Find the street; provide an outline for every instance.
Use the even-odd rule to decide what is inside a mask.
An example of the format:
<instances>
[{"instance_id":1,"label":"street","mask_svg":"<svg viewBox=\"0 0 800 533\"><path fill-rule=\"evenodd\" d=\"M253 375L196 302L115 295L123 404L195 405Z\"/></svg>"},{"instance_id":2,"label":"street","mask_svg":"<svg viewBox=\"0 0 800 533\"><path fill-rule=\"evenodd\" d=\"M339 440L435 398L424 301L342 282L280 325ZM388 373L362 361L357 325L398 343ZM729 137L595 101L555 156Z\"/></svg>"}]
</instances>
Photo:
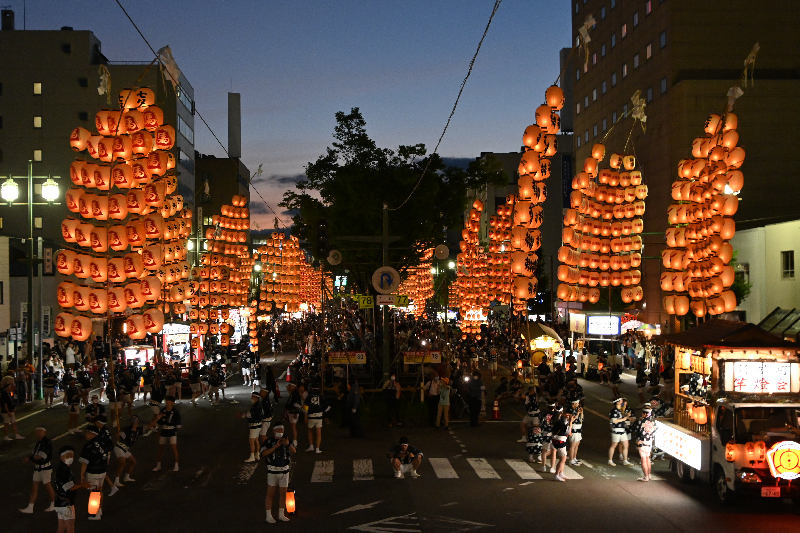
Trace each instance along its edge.
<instances>
[{"instance_id":1,"label":"street","mask_svg":"<svg viewBox=\"0 0 800 533\"><path fill-rule=\"evenodd\" d=\"M709 485L681 485L665 460L654 463L654 481L641 484L639 467L607 466L609 389L583 379L587 412L579 456L585 464L565 469L567 483L552 482L552 475L533 468L522 443L516 443L523 411L521 403L502 406L502 421L489 421L474 429L464 421L452 421L450 430L421 427L367 428L367 439L350 439L348 429L325 425L320 455L303 451L308 445L305 425L298 425L299 452L295 458L290 487L296 491L297 512L289 522L268 526L265 521L266 468L263 461L247 464L246 423L235 416L248 407L250 390L241 386L241 375L230 377L226 401L214 408L204 399L195 408L185 400L176 406L183 416L183 428L179 431L180 472L172 472L171 452L165 451L164 471L152 473L158 437L141 437L132 450L139 463L133 481L107 500L100 523L86 521L87 492L82 490L76 502L77 531L129 533L178 527L196 531L250 531L274 528L284 531L444 532L465 531L514 531L533 526L545 530L641 532L789 530L798 521L796 509L788 502L745 500L740 505L725 509L716 502ZM6 533L56 531L56 515L42 512L48 500L42 489L33 515L21 515L17 509L25 506L30 488L31 468L19 461L34 445L33 428L46 425L55 450L68 443L80 450L85 436L66 435L67 409L60 407L49 410L20 412L20 430L26 440L0 443L0 474L3 484L0 523ZM418 478L393 479L385 452L404 435L425 454ZM637 405L633 377L626 374L621 391ZM137 401L135 411L147 423L151 414ZM283 356L278 371L291 359ZM495 384L486 379L489 392Z\"/></svg>"}]
</instances>

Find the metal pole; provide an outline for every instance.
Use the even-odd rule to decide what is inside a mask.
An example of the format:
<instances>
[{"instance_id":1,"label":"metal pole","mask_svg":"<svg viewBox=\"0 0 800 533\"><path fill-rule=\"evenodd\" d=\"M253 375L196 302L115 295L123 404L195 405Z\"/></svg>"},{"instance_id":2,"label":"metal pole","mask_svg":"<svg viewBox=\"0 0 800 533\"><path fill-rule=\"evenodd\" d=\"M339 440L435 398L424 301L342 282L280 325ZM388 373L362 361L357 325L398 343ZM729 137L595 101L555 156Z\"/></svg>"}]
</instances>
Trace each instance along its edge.
<instances>
[{"instance_id":1,"label":"metal pole","mask_svg":"<svg viewBox=\"0 0 800 533\"><path fill-rule=\"evenodd\" d=\"M390 357L389 352L390 348L389 329L389 319L388 306L382 306L383 320L383 379L386 380L389 376ZM382 243L383 247L383 266L388 266L388 260L389 229L388 222L388 203L383 202L383 239Z\"/></svg>"},{"instance_id":2,"label":"metal pole","mask_svg":"<svg viewBox=\"0 0 800 533\"><path fill-rule=\"evenodd\" d=\"M40 317L39 336L39 395L42 398L36 397L39 399L43 398L43 371L44 367L43 362L43 337L45 333L44 328L43 288L43 262L39 262L38 270L39 278L39 319ZM43 237L38 237L38 253L40 258L43 257Z\"/></svg>"},{"instance_id":3,"label":"metal pole","mask_svg":"<svg viewBox=\"0 0 800 533\"><path fill-rule=\"evenodd\" d=\"M32 160L29 160L29 170L27 179L28 183L28 195L27 199L28 209L29 235L29 253L28 276L27 313L27 344L26 353L32 358L34 342L34 335L32 322L33 312L33 293L34 255L35 251L33 237L33 188L32 165ZM17 368L19 368L18 351L17 349Z\"/></svg>"}]
</instances>

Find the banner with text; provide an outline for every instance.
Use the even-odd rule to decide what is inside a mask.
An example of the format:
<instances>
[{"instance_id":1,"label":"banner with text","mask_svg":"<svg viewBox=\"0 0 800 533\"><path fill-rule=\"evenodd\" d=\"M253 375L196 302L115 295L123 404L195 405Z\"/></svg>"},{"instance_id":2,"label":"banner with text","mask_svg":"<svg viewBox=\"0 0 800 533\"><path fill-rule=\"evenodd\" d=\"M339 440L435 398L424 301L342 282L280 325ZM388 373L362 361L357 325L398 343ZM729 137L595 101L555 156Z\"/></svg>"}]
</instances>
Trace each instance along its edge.
<instances>
[{"instance_id":1,"label":"banner with text","mask_svg":"<svg viewBox=\"0 0 800 533\"><path fill-rule=\"evenodd\" d=\"M404 364L421 364L426 363L437 364L441 363L441 351L435 351L427 352L421 351L408 351L403 353L403 358Z\"/></svg>"},{"instance_id":2,"label":"banner with text","mask_svg":"<svg viewBox=\"0 0 800 533\"><path fill-rule=\"evenodd\" d=\"M357 352L328 352L328 363L331 364L341 365L352 364L366 364L366 351L359 351Z\"/></svg>"}]
</instances>

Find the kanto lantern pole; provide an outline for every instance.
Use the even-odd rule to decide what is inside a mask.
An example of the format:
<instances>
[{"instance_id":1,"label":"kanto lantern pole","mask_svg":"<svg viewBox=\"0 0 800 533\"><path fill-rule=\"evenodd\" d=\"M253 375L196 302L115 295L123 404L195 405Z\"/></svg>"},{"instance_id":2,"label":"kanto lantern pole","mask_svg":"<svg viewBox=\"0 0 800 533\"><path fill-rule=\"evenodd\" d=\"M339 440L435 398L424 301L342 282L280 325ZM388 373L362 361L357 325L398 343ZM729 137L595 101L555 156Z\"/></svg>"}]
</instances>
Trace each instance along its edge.
<instances>
[{"instance_id":1,"label":"kanto lantern pole","mask_svg":"<svg viewBox=\"0 0 800 533\"><path fill-rule=\"evenodd\" d=\"M389 352L390 348L389 329L389 305L382 306L383 318L383 349L382 353L383 365L383 379L386 380L389 378L390 370L390 361ZM382 233L382 246L383 250L382 259L382 266L388 266L389 229L388 220L388 202L383 202L382 219L383 224Z\"/></svg>"}]
</instances>

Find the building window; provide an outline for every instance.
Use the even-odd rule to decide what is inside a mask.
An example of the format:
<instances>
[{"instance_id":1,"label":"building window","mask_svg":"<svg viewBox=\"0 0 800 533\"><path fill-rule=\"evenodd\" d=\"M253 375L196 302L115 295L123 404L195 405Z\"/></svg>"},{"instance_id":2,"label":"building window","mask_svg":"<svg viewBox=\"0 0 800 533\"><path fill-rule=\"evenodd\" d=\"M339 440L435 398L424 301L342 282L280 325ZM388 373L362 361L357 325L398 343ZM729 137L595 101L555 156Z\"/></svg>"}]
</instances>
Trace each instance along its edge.
<instances>
[{"instance_id":1,"label":"building window","mask_svg":"<svg viewBox=\"0 0 800 533\"><path fill-rule=\"evenodd\" d=\"M78 80L79 86L84 88L88 87L88 78L79 78Z\"/></svg>"},{"instance_id":2,"label":"building window","mask_svg":"<svg viewBox=\"0 0 800 533\"><path fill-rule=\"evenodd\" d=\"M62 52L67 54L71 53L71 44L67 43L61 44Z\"/></svg>"},{"instance_id":3,"label":"building window","mask_svg":"<svg viewBox=\"0 0 800 533\"><path fill-rule=\"evenodd\" d=\"M648 103L652 102L653 98L653 91L652 87L648 87L646 91L646 102Z\"/></svg>"},{"instance_id":4,"label":"building window","mask_svg":"<svg viewBox=\"0 0 800 533\"><path fill-rule=\"evenodd\" d=\"M622 38L626 37L627 33L627 24L623 24L622 27L621 32L621 36Z\"/></svg>"},{"instance_id":5,"label":"building window","mask_svg":"<svg viewBox=\"0 0 800 533\"><path fill-rule=\"evenodd\" d=\"M194 102L184 89L178 84L178 96L180 100L184 105L188 111L189 111L194 115L195 110L194 106Z\"/></svg>"},{"instance_id":6,"label":"building window","mask_svg":"<svg viewBox=\"0 0 800 533\"><path fill-rule=\"evenodd\" d=\"M578 103L576 105L576 114L580 114L581 109L581 105L582 104Z\"/></svg>"},{"instance_id":7,"label":"building window","mask_svg":"<svg viewBox=\"0 0 800 533\"><path fill-rule=\"evenodd\" d=\"M589 97L587 96L585 96L584 103L584 108L588 108L589 104Z\"/></svg>"},{"instance_id":8,"label":"building window","mask_svg":"<svg viewBox=\"0 0 800 533\"><path fill-rule=\"evenodd\" d=\"M605 57L606 53L606 44L602 44L601 47L601 57Z\"/></svg>"},{"instance_id":9,"label":"building window","mask_svg":"<svg viewBox=\"0 0 800 533\"><path fill-rule=\"evenodd\" d=\"M604 20L606 16L606 10L605 6L603 6L600 11L600 16L601 20Z\"/></svg>"},{"instance_id":10,"label":"building window","mask_svg":"<svg viewBox=\"0 0 800 533\"><path fill-rule=\"evenodd\" d=\"M593 127L593 138L596 138L598 134L598 126L596 123Z\"/></svg>"},{"instance_id":11,"label":"building window","mask_svg":"<svg viewBox=\"0 0 800 533\"><path fill-rule=\"evenodd\" d=\"M666 47L666 31L662 31L660 35L660 46L662 49Z\"/></svg>"},{"instance_id":12,"label":"building window","mask_svg":"<svg viewBox=\"0 0 800 533\"><path fill-rule=\"evenodd\" d=\"M597 99L597 90L595 87L592 92L592 101L596 101Z\"/></svg>"},{"instance_id":13,"label":"building window","mask_svg":"<svg viewBox=\"0 0 800 533\"><path fill-rule=\"evenodd\" d=\"M628 114L628 104L624 104L623 109L623 116L627 116Z\"/></svg>"},{"instance_id":14,"label":"building window","mask_svg":"<svg viewBox=\"0 0 800 533\"><path fill-rule=\"evenodd\" d=\"M42 93L42 83L37 82L33 84L33 94L37 95L41 95Z\"/></svg>"},{"instance_id":15,"label":"building window","mask_svg":"<svg viewBox=\"0 0 800 533\"><path fill-rule=\"evenodd\" d=\"M607 129L607 118L603 118L602 123L602 130L604 133Z\"/></svg>"},{"instance_id":16,"label":"building window","mask_svg":"<svg viewBox=\"0 0 800 533\"><path fill-rule=\"evenodd\" d=\"M181 134L192 144L194 144L194 136L193 131L189 125L178 115L178 129Z\"/></svg>"},{"instance_id":17,"label":"building window","mask_svg":"<svg viewBox=\"0 0 800 533\"><path fill-rule=\"evenodd\" d=\"M579 80L580 80L580 69L577 69L576 72L576 81Z\"/></svg>"},{"instance_id":18,"label":"building window","mask_svg":"<svg viewBox=\"0 0 800 533\"><path fill-rule=\"evenodd\" d=\"M580 45L580 37L576 35L575 40L575 48L578 48Z\"/></svg>"},{"instance_id":19,"label":"building window","mask_svg":"<svg viewBox=\"0 0 800 533\"><path fill-rule=\"evenodd\" d=\"M188 170L193 173L195 168L193 159L183 151L179 149L178 154L178 158L179 162L182 166Z\"/></svg>"},{"instance_id":20,"label":"building window","mask_svg":"<svg viewBox=\"0 0 800 533\"><path fill-rule=\"evenodd\" d=\"M42 117L33 117L33 127L37 129L41 128L42 126Z\"/></svg>"},{"instance_id":21,"label":"building window","mask_svg":"<svg viewBox=\"0 0 800 533\"><path fill-rule=\"evenodd\" d=\"M584 139L587 144L589 141L589 132L590 131L586 130L584 135Z\"/></svg>"},{"instance_id":22,"label":"building window","mask_svg":"<svg viewBox=\"0 0 800 533\"><path fill-rule=\"evenodd\" d=\"M633 66L634 68L638 68L639 66L639 55L638 53L634 55L633 60Z\"/></svg>"},{"instance_id":23,"label":"building window","mask_svg":"<svg viewBox=\"0 0 800 533\"><path fill-rule=\"evenodd\" d=\"M792 279L795 277L794 258L794 250L788 251L782 251L781 254L782 276L783 279Z\"/></svg>"},{"instance_id":24,"label":"building window","mask_svg":"<svg viewBox=\"0 0 800 533\"><path fill-rule=\"evenodd\" d=\"M614 9L616 6L616 0L611 0L611 9Z\"/></svg>"},{"instance_id":25,"label":"building window","mask_svg":"<svg viewBox=\"0 0 800 533\"><path fill-rule=\"evenodd\" d=\"M605 81L603 81L601 85L601 92L602 94L606 94L607 90L607 82Z\"/></svg>"},{"instance_id":26,"label":"building window","mask_svg":"<svg viewBox=\"0 0 800 533\"><path fill-rule=\"evenodd\" d=\"M616 72L613 72L611 76L611 81L612 87L616 86L617 82L617 76Z\"/></svg>"},{"instance_id":27,"label":"building window","mask_svg":"<svg viewBox=\"0 0 800 533\"><path fill-rule=\"evenodd\" d=\"M39 162L43 161L42 160L42 150L34 150L33 155L33 160Z\"/></svg>"},{"instance_id":28,"label":"building window","mask_svg":"<svg viewBox=\"0 0 800 533\"><path fill-rule=\"evenodd\" d=\"M652 9L652 4L651 0L647 0L645 4L645 11L646 15L649 15L651 13Z\"/></svg>"},{"instance_id":29,"label":"building window","mask_svg":"<svg viewBox=\"0 0 800 533\"><path fill-rule=\"evenodd\" d=\"M635 12L633 16L633 27L637 27L639 23L639 21L638 12Z\"/></svg>"},{"instance_id":30,"label":"building window","mask_svg":"<svg viewBox=\"0 0 800 533\"><path fill-rule=\"evenodd\" d=\"M593 53L592 58L592 63L594 66L597 62L597 53Z\"/></svg>"},{"instance_id":31,"label":"building window","mask_svg":"<svg viewBox=\"0 0 800 533\"><path fill-rule=\"evenodd\" d=\"M650 44L648 44L646 48L646 58L649 59L651 58L652 54L652 45Z\"/></svg>"},{"instance_id":32,"label":"building window","mask_svg":"<svg viewBox=\"0 0 800 533\"><path fill-rule=\"evenodd\" d=\"M579 6L580 6L579 2L576 2L575 5L575 13L577 14L579 11Z\"/></svg>"},{"instance_id":33,"label":"building window","mask_svg":"<svg viewBox=\"0 0 800 533\"><path fill-rule=\"evenodd\" d=\"M660 88L661 94L665 94L667 91L667 79L665 76L663 79L662 77L660 84Z\"/></svg>"},{"instance_id":34,"label":"building window","mask_svg":"<svg viewBox=\"0 0 800 533\"><path fill-rule=\"evenodd\" d=\"M623 78L625 78L627 75L627 64L623 64L622 73Z\"/></svg>"},{"instance_id":35,"label":"building window","mask_svg":"<svg viewBox=\"0 0 800 533\"><path fill-rule=\"evenodd\" d=\"M617 121L617 112L615 111L613 112L612 113L612 125L616 123Z\"/></svg>"},{"instance_id":36,"label":"building window","mask_svg":"<svg viewBox=\"0 0 800 533\"><path fill-rule=\"evenodd\" d=\"M581 136L577 136L577 147L580 148L581 146Z\"/></svg>"},{"instance_id":37,"label":"building window","mask_svg":"<svg viewBox=\"0 0 800 533\"><path fill-rule=\"evenodd\" d=\"M611 47L614 48L616 44L616 35L615 33L611 35Z\"/></svg>"}]
</instances>

